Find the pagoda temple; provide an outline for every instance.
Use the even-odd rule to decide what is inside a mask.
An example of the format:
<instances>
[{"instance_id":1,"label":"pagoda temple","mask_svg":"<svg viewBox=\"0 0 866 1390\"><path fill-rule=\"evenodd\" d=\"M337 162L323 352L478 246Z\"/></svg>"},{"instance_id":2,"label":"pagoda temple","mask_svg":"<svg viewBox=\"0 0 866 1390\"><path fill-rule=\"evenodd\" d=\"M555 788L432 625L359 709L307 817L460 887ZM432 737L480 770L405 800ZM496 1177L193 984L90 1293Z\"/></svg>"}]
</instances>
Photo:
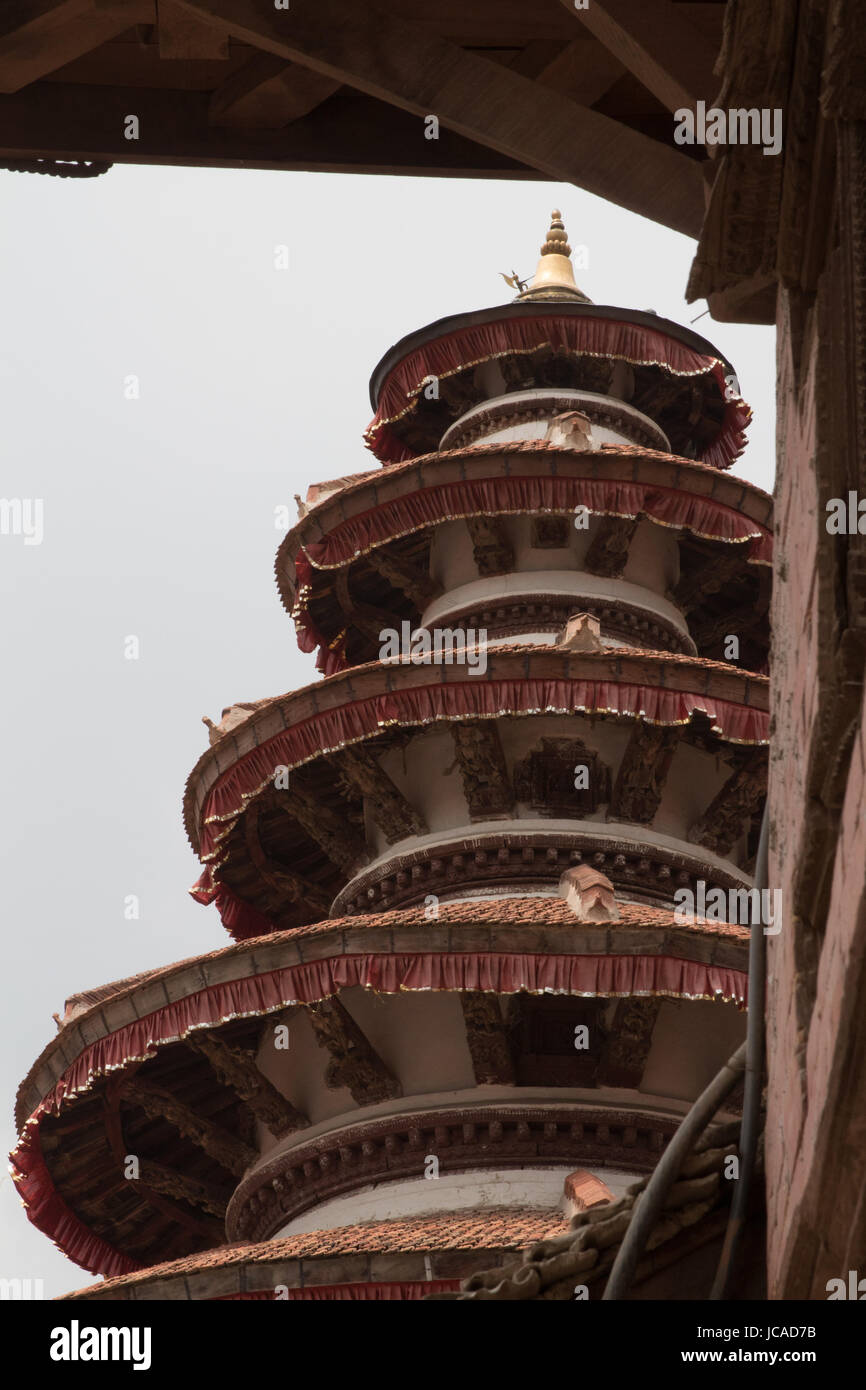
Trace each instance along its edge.
<instances>
[{"instance_id":1,"label":"pagoda temple","mask_svg":"<svg viewBox=\"0 0 866 1390\"><path fill-rule=\"evenodd\" d=\"M233 943L205 955L75 995L19 1091L13 1174L30 1219L80 1266L104 1278L72 1299L370 1299L518 1295L521 1250L556 1251L578 1222L603 1221L654 1168L684 1114L745 1037L749 927L701 909L713 893L734 899L752 884L767 774L771 498L728 471L743 449L749 414L731 365L706 339L651 312L595 305L576 283L564 223L555 211L534 276L511 303L446 318L408 335L385 354L372 375L371 470L312 485L275 559L278 593L321 676L300 691L227 707L187 782L183 817L203 870L192 894L216 908ZM717 1156L732 1150L721 1143L693 1161L631 1296L708 1296L731 1193ZM610 1260L594 1258L545 1278L546 1297L601 1296ZM720 1135L737 1127L736 1091L717 1116ZM605 1250L623 1234L612 1215Z\"/></svg>"}]
</instances>

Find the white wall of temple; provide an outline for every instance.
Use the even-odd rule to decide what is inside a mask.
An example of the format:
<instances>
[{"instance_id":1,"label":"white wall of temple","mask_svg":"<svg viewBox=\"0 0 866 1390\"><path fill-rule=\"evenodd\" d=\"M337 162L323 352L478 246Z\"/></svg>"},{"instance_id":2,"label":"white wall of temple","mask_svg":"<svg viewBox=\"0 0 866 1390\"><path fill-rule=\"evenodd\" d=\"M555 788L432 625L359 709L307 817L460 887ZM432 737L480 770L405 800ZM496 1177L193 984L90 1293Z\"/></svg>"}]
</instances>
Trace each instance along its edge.
<instances>
[{"instance_id":1,"label":"white wall of temple","mask_svg":"<svg viewBox=\"0 0 866 1390\"><path fill-rule=\"evenodd\" d=\"M609 1106L619 1112L630 1110L680 1115L741 1042L745 1032L745 1014L732 1005L711 1001L662 1000L640 1088L477 1085L459 995L456 991L417 991L385 996L357 987L342 991L339 997L401 1087L403 1095L375 1104L359 1106L345 1087L329 1088L325 1081L330 1054L318 1045L304 1010L289 1017L289 1048L276 1048L272 1030L264 1029L256 1063L287 1099L307 1114L312 1124L278 1141L261 1123L257 1130L260 1154L268 1159L347 1127L387 1117L425 1115L438 1110L470 1108L474 1113L504 1102L512 1109L543 1104L566 1107L577 1101L593 1108ZM603 1012L604 1027L611 1026L619 1000L610 998Z\"/></svg>"},{"instance_id":2,"label":"white wall of temple","mask_svg":"<svg viewBox=\"0 0 866 1390\"><path fill-rule=\"evenodd\" d=\"M671 443L660 426L613 392L607 395L570 388L543 387L503 393L502 373L497 363L483 365L479 372L487 374L484 386L486 398L468 410L448 427L440 441L439 448L445 450L459 446L466 442L511 442L530 439L546 439L554 425L553 443L561 443L556 433L557 418L565 412L578 412L589 420L589 445L596 450L602 443L627 444L649 441L649 446L669 453ZM628 368L628 381L621 374L619 383L630 391L634 379ZM521 419L530 413L534 418Z\"/></svg>"},{"instance_id":3,"label":"white wall of temple","mask_svg":"<svg viewBox=\"0 0 866 1390\"><path fill-rule=\"evenodd\" d=\"M667 590L675 585L679 577L679 551L675 531L643 519L639 524L631 543L627 562L620 581L604 580L600 593L648 606L648 612L671 617L670 609L681 625L683 616L665 597ZM569 525L567 546L553 548L532 546L532 517L524 515L504 515L499 518L514 552L514 564L510 574L531 576L533 591L541 592L541 574L548 571L563 572L569 578L591 583L596 578L583 569L584 558L604 518L590 514L587 526ZM441 583L444 593L436 602L437 611L453 611L451 597L454 590L480 582L471 538L463 518L437 525L431 547L430 569L433 577ZM628 598L622 584L634 586L632 597ZM502 577L495 576L492 583L502 583Z\"/></svg>"},{"instance_id":4,"label":"white wall of temple","mask_svg":"<svg viewBox=\"0 0 866 1390\"><path fill-rule=\"evenodd\" d=\"M465 835L501 834L504 824L523 834L531 830L547 834L555 830L613 838L636 845L661 848L696 859L710 867L735 873L740 843L724 858L688 841L689 830L730 776L730 767L714 754L679 742L665 784L662 799L651 827L607 819L608 804L602 802L594 812L563 820L545 816L525 803L517 802L511 814L486 823L470 820L449 724L423 729L402 748L392 749L381 757L381 766L425 817L430 832L390 844L371 815L368 819L367 834L373 857L363 868L363 875L405 853L443 847ZM610 768L612 785L632 732L632 724L594 720L581 716L533 715L496 721L509 773L513 779L515 765L540 746L542 738L578 739Z\"/></svg>"},{"instance_id":5,"label":"white wall of temple","mask_svg":"<svg viewBox=\"0 0 866 1390\"><path fill-rule=\"evenodd\" d=\"M560 1215L568 1215L573 1209L564 1196L564 1181L577 1165L554 1168L485 1169L441 1174L437 1177L413 1179L375 1184L320 1204L290 1221L273 1235L273 1239L315 1230L336 1228L369 1221L393 1220L431 1214L457 1213L474 1208L533 1208L550 1213L552 1222ZM614 1199L622 1195L641 1175L605 1168L587 1169L610 1189Z\"/></svg>"},{"instance_id":6,"label":"white wall of temple","mask_svg":"<svg viewBox=\"0 0 866 1390\"><path fill-rule=\"evenodd\" d=\"M493 609L522 601L533 603L540 596L568 599L572 612L581 612L588 602L629 605L670 625L685 637L689 636L687 624L683 615L669 600L643 585L625 580L599 576L577 569L537 569L533 567L503 575L482 578L460 585L437 598L421 615L418 626L429 629L447 626L452 615L471 609ZM651 551L646 569L659 558L654 552L650 538L636 535L633 543ZM535 560L540 552L531 550L529 559ZM520 636L507 638L509 642L526 640Z\"/></svg>"}]
</instances>

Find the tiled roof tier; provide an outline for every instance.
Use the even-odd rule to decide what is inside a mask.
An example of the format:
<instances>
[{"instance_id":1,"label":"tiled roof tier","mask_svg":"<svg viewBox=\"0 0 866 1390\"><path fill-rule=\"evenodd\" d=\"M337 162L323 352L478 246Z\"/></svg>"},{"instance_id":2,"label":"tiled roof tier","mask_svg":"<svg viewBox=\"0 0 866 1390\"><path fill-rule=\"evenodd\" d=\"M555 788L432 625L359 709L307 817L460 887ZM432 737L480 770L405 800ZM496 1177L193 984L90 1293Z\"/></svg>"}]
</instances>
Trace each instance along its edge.
<instances>
[{"instance_id":1,"label":"tiled roof tier","mask_svg":"<svg viewBox=\"0 0 866 1390\"><path fill-rule=\"evenodd\" d=\"M333 643L345 620L337 607L321 632L311 611L319 582L330 582L326 571L346 566L382 546L409 544L413 536L440 522L473 515L573 514L578 504L597 515L637 517L690 534L698 542L742 545L744 571L751 565L772 563L772 500L759 489L688 460L637 446L605 445L595 453L574 452L539 440L503 445L499 443L431 454L409 464L395 466L386 478L364 475L316 504L280 544L275 569L282 602L295 619L302 651L322 647L321 669L333 670L340 655Z\"/></svg>"},{"instance_id":2,"label":"tiled roof tier","mask_svg":"<svg viewBox=\"0 0 866 1390\"><path fill-rule=\"evenodd\" d=\"M632 1185L624 1196L614 1202L585 1211L574 1217L568 1233L543 1239L526 1249L514 1263L477 1272L464 1281L460 1295L444 1293L437 1297L487 1301L572 1300L576 1284L585 1285L590 1299L601 1298L608 1276L631 1221L638 1198L650 1179L642 1179ZM635 1271L633 1287L724 1232L732 1185L725 1179L726 1160L737 1152L739 1125L729 1123L708 1128L679 1168L679 1177L669 1191L658 1218L646 1241L643 1258ZM707 1297L709 1289L695 1292L692 1297Z\"/></svg>"},{"instance_id":3,"label":"tiled roof tier","mask_svg":"<svg viewBox=\"0 0 866 1390\"><path fill-rule=\"evenodd\" d=\"M365 433L368 445L382 462L389 465L417 454L442 434L442 407L425 423L424 387L433 375L445 403L456 383L458 392L478 365L495 359L501 368L519 362L521 371L532 370L533 360L555 351L558 365L569 364L579 371L601 359L628 363L651 392L661 384L680 399L668 417L657 401L655 410L637 394L636 403L669 433L675 424L685 446L688 437L707 464L727 469L742 451L752 411L733 389L726 365L709 344L678 325L609 306L525 302L519 305L503 306L433 325L392 348L374 372L376 415ZM465 396L456 398L465 408Z\"/></svg>"},{"instance_id":4,"label":"tiled roof tier","mask_svg":"<svg viewBox=\"0 0 866 1390\"><path fill-rule=\"evenodd\" d=\"M396 1280L423 1285L425 1293L443 1283L456 1284L455 1273L477 1266L479 1260L492 1263L532 1242L566 1233L569 1223L560 1213L528 1208L497 1208L493 1207L325 1229L254 1244L227 1246L103 1281L69 1294L61 1301L164 1298L195 1299L242 1297L258 1290L272 1297L278 1284L311 1291L340 1287L346 1274L362 1285L376 1287Z\"/></svg>"},{"instance_id":5,"label":"tiled roof tier","mask_svg":"<svg viewBox=\"0 0 866 1390\"><path fill-rule=\"evenodd\" d=\"M185 1096L198 1095L207 1115L216 1080L205 1062L177 1044L200 1029L253 1031L237 1042L255 1046L256 1020L294 1003L313 1003L356 985L384 994L431 990L574 995L605 998L646 994L695 999L745 999L747 946L745 929L721 923L679 924L670 911L622 902L620 922L589 926L577 923L562 898L542 897L442 903L439 921L427 921L421 908L335 919L243 943L74 996L63 1025L20 1087L16 1114L22 1137L12 1157L14 1177L31 1219L79 1264L109 1274L128 1272L137 1262L99 1233L109 1215L99 1194L84 1205L93 1215L78 1217L51 1177L59 1162L65 1173L84 1140L111 1138L105 1106L143 1062L160 1068L163 1057L172 1077L182 1065ZM116 1159L105 1147L105 1182L116 1182ZM84 1172L95 1173L93 1155ZM185 1161L165 1153L166 1163Z\"/></svg>"},{"instance_id":6,"label":"tiled roof tier","mask_svg":"<svg viewBox=\"0 0 866 1390\"><path fill-rule=\"evenodd\" d=\"M687 724L693 713L706 712L724 740L746 743L768 742L768 678L700 658L632 649L623 654L615 649L576 653L557 646L492 650L483 682L475 679L462 666L368 663L265 702L203 753L186 782L183 817L190 842L207 864L216 857L219 844L250 799L272 782L276 765L294 769L394 726L415 727L452 718L476 719L510 713L599 713L668 725Z\"/></svg>"},{"instance_id":7,"label":"tiled roof tier","mask_svg":"<svg viewBox=\"0 0 866 1390\"><path fill-rule=\"evenodd\" d=\"M679 524L707 539L735 541L762 540L767 548L764 562L772 563L773 497L751 482L719 471L697 461L632 444L605 444L593 452L574 450L542 440L479 443L456 449L437 451L381 471L364 472L311 507L280 543L275 566L278 586L288 612L296 598L295 558L303 550L315 568L332 568L361 554L353 527L367 522L374 511L385 517L398 502L421 492L433 500L439 488L485 481L504 485L512 475L541 483L558 479L567 483L618 487L629 517L641 500L652 509L645 514L651 520L664 517L663 500L669 496L707 504L720 529L706 532L699 528L700 511ZM566 500L564 492L559 505L568 513L583 499L592 511L591 496ZM383 531L379 543L403 533L397 528ZM430 525L432 515L418 525Z\"/></svg>"},{"instance_id":8,"label":"tiled roof tier","mask_svg":"<svg viewBox=\"0 0 866 1390\"><path fill-rule=\"evenodd\" d=\"M231 985L268 978L298 987L304 980L287 972L308 970L329 960L405 955L417 960L422 954L449 959L502 955L503 933L507 933L509 953L563 958L678 959L745 978L749 933L746 927L719 921L698 920L685 925L672 910L625 902L619 903L620 921L612 925L579 926L564 899L553 895L440 903L438 922L428 921L423 906L363 915L336 918L252 939L71 996L60 1032L45 1048L19 1089L15 1115L19 1129L74 1062L96 1044L137 1020L148 1020L148 1048L177 1040L178 1018L172 1007L201 996L202 1019L188 1019L189 1026L220 1022L221 1012L231 1013ZM284 1007L294 996L267 1002L262 995L260 1013ZM90 1066L84 1068L87 1090L98 1074ZM315 999L316 981L309 976L307 990ZM205 1008L208 991L213 1007ZM220 1001L215 992L228 991Z\"/></svg>"}]
</instances>

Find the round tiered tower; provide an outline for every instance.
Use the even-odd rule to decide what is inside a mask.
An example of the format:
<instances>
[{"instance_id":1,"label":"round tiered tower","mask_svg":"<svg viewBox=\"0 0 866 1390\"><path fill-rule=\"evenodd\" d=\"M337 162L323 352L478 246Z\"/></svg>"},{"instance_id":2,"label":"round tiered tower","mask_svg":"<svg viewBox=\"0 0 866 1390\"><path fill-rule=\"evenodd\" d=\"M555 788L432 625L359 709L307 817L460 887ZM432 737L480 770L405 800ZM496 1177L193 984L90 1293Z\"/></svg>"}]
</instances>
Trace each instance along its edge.
<instances>
[{"instance_id":1,"label":"round tiered tower","mask_svg":"<svg viewBox=\"0 0 866 1390\"><path fill-rule=\"evenodd\" d=\"M726 471L741 450L749 416L731 367L706 340L655 315L593 305L575 284L563 223L555 212L534 280L511 304L442 320L397 343L374 371L368 444L383 466L312 487L276 557L279 594L325 678L292 694L228 708L188 781L183 814L204 869L193 896L217 906L234 946L72 998L57 1034L20 1089L14 1173L31 1218L82 1266L109 1279L77 1297L408 1298L452 1290L479 1265L493 1266L536 1237L564 1232L573 1213L609 1200L653 1167L680 1117L744 1036L748 928L675 911L685 891L734 893L750 886L766 777L771 499Z\"/></svg>"}]
</instances>

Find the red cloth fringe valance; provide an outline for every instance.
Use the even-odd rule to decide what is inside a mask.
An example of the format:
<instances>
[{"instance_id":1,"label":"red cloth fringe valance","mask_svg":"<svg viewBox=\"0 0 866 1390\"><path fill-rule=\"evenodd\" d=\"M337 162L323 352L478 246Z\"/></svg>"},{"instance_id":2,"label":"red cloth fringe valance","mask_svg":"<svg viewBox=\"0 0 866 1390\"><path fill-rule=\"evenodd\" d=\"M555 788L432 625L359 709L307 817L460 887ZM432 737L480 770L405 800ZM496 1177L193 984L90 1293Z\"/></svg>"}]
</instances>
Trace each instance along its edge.
<instances>
[{"instance_id":1,"label":"red cloth fringe valance","mask_svg":"<svg viewBox=\"0 0 866 1390\"><path fill-rule=\"evenodd\" d=\"M577 356L595 356L623 360L633 365L655 365L675 376L713 375L725 405L719 434L703 453L700 460L720 469L729 468L745 447L745 429L751 419L750 407L739 397L725 401L726 375L724 364L717 358L696 352L663 332L624 321L580 316L531 315L517 314L513 317L467 327L419 347L394 367L383 384L376 414L364 434L367 445L382 463L401 462L415 455L389 426L415 409L428 377L445 378L494 358L532 352L545 346Z\"/></svg>"},{"instance_id":2,"label":"red cloth fringe valance","mask_svg":"<svg viewBox=\"0 0 866 1390\"><path fill-rule=\"evenodd\" d=\"M336 526L323 540L307 544L295 559L298 600L293 611L299 648L306 653L320 648L316 668L329 675L345 667L345 633L330 641L317 629L308 608L313 570L337 568L385 543L431 525L469 515L495 515L553 513L573 514L578 505L586 506L591 514L619 516L630 520L640 516L667 528L684 529L701 538L746 545L748 563L772 565L772 532L732 508L712 500L670 488L621 481L560 477L509 477L458 482L430 487L380 504Z\"/></svg>"},{"instance_id":3,"label":"red cloth fringe valance","mask_svg":"<svg viewBox=\"0 0 866 1390\"><path fill-rule=\"evenodd\" d=\"M219 778L206 797L200 828L199 858L208 867L190 892L197 901L207 904L215 899L220 846L249 801L271 783L277 765L292 769L307 761L359 741L387 727L424 725L450 719L496 717L503 714L559 713L610 713L645 719L650 724L667 726L686 725L696 711L706 715L717 733L727 742L752 745L768 743L769 713L741 704L694 693L608 681L578 680L475 680L469 677L464 681L401 689L355 701L329 711L323 711L280 732L243 756Z\"/></svg>"},{"instance_id":4,"label":"red cloth fringe valance","mask_svg":"<svg viewBox=\"0 0 866 1390\"><path fill-rule=\"evenodd\" d=\"M664 956L554 955L504 953L348 954L327 960L317 960L215 985L169 1004L89 1045L72 1063L27 1120L10 1161L13 1177L30 1220L82 1268L111 1277L143 1267L90 1231L56 1192L42 1154L38 1130L43 1115L58 1114L66 1102L91 1090L101 1077L157 1055L159 1047L177 1042L197 1028L209 1028L239 1017L257 1017L297 1003L312 1004L353 986L389 994L417 991L482 991L503 994L552 993L594 997L656 996L734 1002L745 1008L748 996L747 972Z\"/></svg>"}]
</instances>

